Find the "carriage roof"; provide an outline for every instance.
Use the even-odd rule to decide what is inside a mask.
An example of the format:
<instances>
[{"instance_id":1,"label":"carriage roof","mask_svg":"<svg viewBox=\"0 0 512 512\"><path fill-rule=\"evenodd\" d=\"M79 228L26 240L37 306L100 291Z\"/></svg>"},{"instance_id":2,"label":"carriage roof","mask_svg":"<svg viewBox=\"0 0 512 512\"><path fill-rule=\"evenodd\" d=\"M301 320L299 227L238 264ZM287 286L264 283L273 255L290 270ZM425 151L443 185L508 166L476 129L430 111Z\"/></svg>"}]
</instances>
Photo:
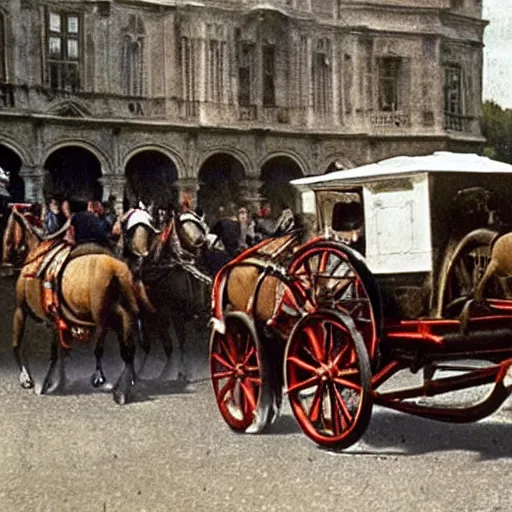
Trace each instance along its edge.
<instances>
[{"instance_id":1,"label":"carriage roof","mask_svg":"<svg viewBox=\"0 0 512 512\"><path fill-rule=\"evenodd\" d=\"M399 156L347 170L342 170L319 176L312 176L291 181L292 185L311 187L335 185L348 182L363 181L371 181L395 177L399 175L408 175L422 173L490 173L512 173L512 165L474 154L439 151L427 156Z\"/></svg>"},{"instance_id":2,"label":"carriage roof","mask_svg":"<svg viewBox=\"0 0 512 512\"><path fill-rule=\"evenodd\" d=\"M508 197L512 175L512 165L473 154L440 151L426 156L400 156L351 169L291 181L301 192L302 212L316 214L319 232L324 232L338 225L342 208L337 208L340 202L354 201L352 191L359 195L363 209L362 228L365 235L365 254L370 271L380 274L388 274L433 271L438 252L442 251L453 227L452 205L461 190L486 190L501 203L507 205L506 220L512 219L512 204ZM460 225L465 225L465 219L461 219Z\"/></svg>"}]
</instances>

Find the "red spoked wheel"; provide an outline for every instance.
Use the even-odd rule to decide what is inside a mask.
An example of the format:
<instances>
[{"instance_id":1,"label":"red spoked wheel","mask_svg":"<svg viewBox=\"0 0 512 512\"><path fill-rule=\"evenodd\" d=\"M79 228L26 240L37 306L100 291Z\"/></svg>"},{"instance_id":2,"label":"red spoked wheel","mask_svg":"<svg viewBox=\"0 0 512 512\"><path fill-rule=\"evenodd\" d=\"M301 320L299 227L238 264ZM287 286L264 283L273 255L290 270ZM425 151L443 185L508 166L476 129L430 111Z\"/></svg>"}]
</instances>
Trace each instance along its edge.
<instances>
[{"instance_id":1,"label":"red spoked wheel","mask_svg":"<svg viewBox=\"0 0 512 512\"><path fill-rule=\"evenodd\" d=\"M354 268L354 264L342 245L333 242L325 241L306 246L295 255L289 266L289 274L295 281L313 309L326 308L338 310L350 316L354 322L356 329L361 333L372 361L376 357L377 334L377 323L370 293L359 272Z\"/></svg>"},{"instance_id":2,"label":"red spoked wheel","mask_svg":"<svg viewBox=\"0 0 512 512\"><path fill-rule=\"evenodd\" d=\"M245 312L233 312L225 316L225 330L224 334L213 329L210 341L210 369L212 384L218 407L223 418L230 427L236 432L259 433L270 423L274 417L272 413L273 395L269 377L269 370L263 348L259 341L253 321Z\"/></svg>"},{"instance_id":3,"label":"red spoked wheel","mask_svg":"<svg viewBox=\"0 0 512 512\"><path fill-rule=\"evenodd\" d=\"M310 439L322 446L334 449L343 449L355 443L364 433L370 420L372 409L372 403L370 391L371 381L371 369L367 351L363 339L349 317L339 312L320 310L304 317L296 325L291 334L286 348L284 366L287 392L292 411L302 430Z\"/></svg>"}]
</instances>

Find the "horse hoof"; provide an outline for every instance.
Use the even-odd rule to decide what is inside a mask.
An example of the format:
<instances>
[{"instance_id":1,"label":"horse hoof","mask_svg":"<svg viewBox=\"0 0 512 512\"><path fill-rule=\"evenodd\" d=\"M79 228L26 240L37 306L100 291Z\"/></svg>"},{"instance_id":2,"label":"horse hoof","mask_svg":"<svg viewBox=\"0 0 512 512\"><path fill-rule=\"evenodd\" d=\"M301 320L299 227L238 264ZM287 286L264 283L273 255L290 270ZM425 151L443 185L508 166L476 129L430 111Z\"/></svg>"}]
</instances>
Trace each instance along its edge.
<instances>
[{"instance_id":1,"label":"horse hoof","mask_svg":"<svg viewBox=\"0 0 512 512\"><path fill-rule=\"evenodd\" d=\"M93 376L91 378L91 383L94 388L98 388L104 385L106 381L105 377L103 375L99 375L93 374Z\"/></svg>"},{"instance_id":2,"label":"horse hoof","mask_svg":"<svg viewBox=\"0 0 512 512\"><path fill-rule=\"evenodd\" d=\"M20 383L22 388L25 389L31 389L34 387L34 383L32 379L20 379Z\"/></svg>"},{"instance_id":3,"label":"horse hoof","mask_svg":"<svg viewBox=\"0 0 512 512\"><path fill-rule=\"evenodd\" d=\"M40 395L51 394L59 392L64 388L64 385L59 381L56 382L50 381L46 382L44 382L40 390Z\"/></svg>"},{"instance_id":4,"label":"horse hoof","mask_svg":"<svg viewBox=\"0 0 512 512\"><path fill-rule=\"evenodd\" d=\"M114 391L113 396L115 402L119 405L125 405L127 402L127 398L126 393L118 391Z\"/></svg>"}]
</instances>

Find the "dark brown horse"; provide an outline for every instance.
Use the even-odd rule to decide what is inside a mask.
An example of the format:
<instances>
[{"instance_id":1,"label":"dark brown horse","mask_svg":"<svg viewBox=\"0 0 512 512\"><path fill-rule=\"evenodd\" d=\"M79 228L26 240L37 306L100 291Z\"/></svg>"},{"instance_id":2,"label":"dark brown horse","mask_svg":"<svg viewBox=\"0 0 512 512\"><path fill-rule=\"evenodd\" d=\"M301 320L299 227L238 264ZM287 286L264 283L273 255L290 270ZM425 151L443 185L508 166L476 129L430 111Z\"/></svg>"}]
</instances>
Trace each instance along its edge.
<instances>
[{"instance_id":1,"label":"dark brown horse","mask_svg":"<svg viewBox=\"0 0 512 512\"><path fill-rule=\"evenodd\" d=\"M71 256L63 268L58 284L61 307L58 315L49 312L43 299L45 283L38 275L42 263L51 251L59 251L59 245L64 245L62 233L45 241L18 211L13 210L4 237L4 263L11 263L23 257L23 267L16 284L16 300L13 324L13 351L20 370L19 380L22 387L31 388L35 385L22 352L22 343L27 313L31 313L36 319L50 324L54 327L55 335L51 349L51 363L41 388L41 395L61 388L64 380L63 354L70 350L70 343L77 334L92 333L97 363L96 370L91 379L92 384L97 387L105 383L101 362L104 340L108 330L113 329L118 335L121 357L126 365L113 391L115 401L120 404L126 403L135 378L133 365L135 348L133 340L135 323L139 314L139 303L144 301L144 296L134 281L127 265L109 254L86 254Z\"/></svg>"},{"instance_id":2,"label":"dark brown horse","mask_svg":"<svg viewBox=\"0 0 512 512\"><path fill-rule=\"evenodd\" d=\"M161 374L162 378L188 380L188 372L185 354L186 327L191 320L195 321L204 314L204 326L206 321L210 298L211 278L197 268L197 262L192 251L199 255L202 244L206 243L204 231L193 221L180 222L178 228L173 217L161 233L155 236L149 248L148 256L144 259L140 270L142 279L150 301L154 308L154 312L146 310L142 313L142 322L145 342L143 348L148 355L152 338L157 337L161 340L167 359L166 364ZM178 353L173 352L175 346L178 346Z\"/></svg>"}]
</instances>

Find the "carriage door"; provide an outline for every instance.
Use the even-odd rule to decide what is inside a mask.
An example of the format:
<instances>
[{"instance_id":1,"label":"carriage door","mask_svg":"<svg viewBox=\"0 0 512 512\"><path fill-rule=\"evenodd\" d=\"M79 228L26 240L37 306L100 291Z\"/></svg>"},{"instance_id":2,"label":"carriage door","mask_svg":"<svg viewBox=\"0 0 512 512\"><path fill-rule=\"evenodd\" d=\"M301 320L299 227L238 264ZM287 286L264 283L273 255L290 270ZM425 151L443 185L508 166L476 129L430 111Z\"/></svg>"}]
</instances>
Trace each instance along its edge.
<instances>
[{"instance_id":1,"label":"carriage door","mask_svg":"<svg viewBox=\"0 0 512 512\"><path fill-rule=\"evenodd\" d=\"M373 273L382 274L420 272L431 272L432 264L430 225L430 216L428 194L428 178L426 174L413 177L389 180L367 185L364 189L364 197L366 228L366 254L368 266Z\"/></svg>"}]
</instances>

